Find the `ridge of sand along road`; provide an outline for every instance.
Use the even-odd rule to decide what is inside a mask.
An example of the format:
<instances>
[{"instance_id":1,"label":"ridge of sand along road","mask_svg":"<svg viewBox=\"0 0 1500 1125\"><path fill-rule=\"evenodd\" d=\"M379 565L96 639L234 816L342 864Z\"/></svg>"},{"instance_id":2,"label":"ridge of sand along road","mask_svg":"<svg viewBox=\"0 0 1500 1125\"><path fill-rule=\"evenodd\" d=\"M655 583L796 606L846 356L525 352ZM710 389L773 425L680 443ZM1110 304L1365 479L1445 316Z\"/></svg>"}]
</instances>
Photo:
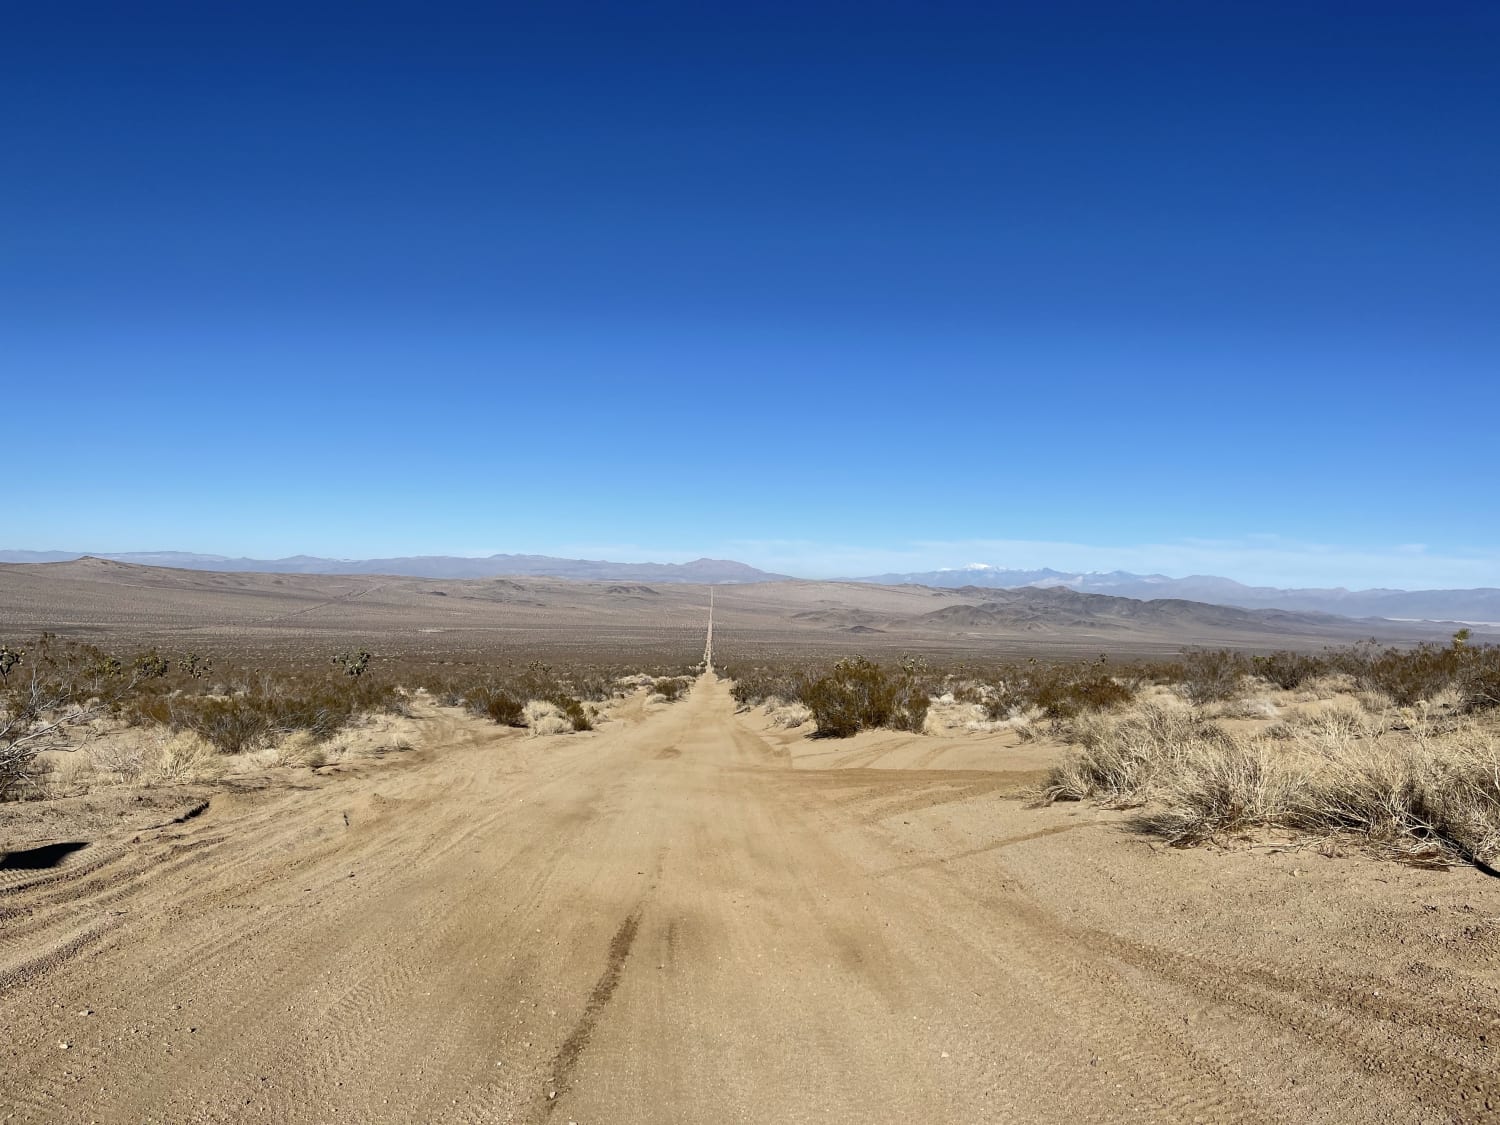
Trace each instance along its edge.
<instances>
[{"instance_id":1,"label":"ridge of sand along road","mask_svg":"<svg viewBox=\"0 0 1500 1125\"><path fill-rule=\"evenodd\" d=\"M1398 998L1374 1008L1337 982L1289 977L1243 958L1195 956L1086 926L1042 905L1005 865L1005 845L1080 827L1001 799L1005 776L889 770L804 771L735 714L727 683L706 676L680 705L585 736L528 739L450 720L415 758L307 788L215 797L208 811L71 878L0 888L0 1024L5 1030L0 1120L195 1122L199 1121L662 1122L1209 1120L1480 1120L1500 1089L1472 1052L1437 1045L1494 1030L1485 1013L1450 1005L1407 1011ZM964 802L988 802L1019 826L1012 839L952 856L922 844L900 825ZM1182 1011L1227 1010L1216 1029L1187 1026Z\"/></svg>"}]
</instances>

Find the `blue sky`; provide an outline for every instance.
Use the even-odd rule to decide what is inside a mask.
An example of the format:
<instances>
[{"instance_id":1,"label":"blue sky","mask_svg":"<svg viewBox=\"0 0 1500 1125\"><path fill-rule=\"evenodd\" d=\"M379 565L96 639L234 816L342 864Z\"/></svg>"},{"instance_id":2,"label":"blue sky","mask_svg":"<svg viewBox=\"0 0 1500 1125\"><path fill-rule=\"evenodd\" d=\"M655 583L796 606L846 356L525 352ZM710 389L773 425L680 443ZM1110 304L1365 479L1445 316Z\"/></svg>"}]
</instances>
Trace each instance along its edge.
<instances>
[{"instance_id":1,"label":"blue sky","mask_svg":"<svg viewBox=\"0 0 1500 1125\"><path fill-rule=\"evenodd\" d=\"M722 555L808 576L989 564L1216 573L1278 584L1500 585L1495 434L1500 404L1500 8L1488 3L609 4L361 6L359 20L308 5L38 5L10 16L1 50L0 365L12 494L0 514L0 547L368 556L513 551L667 560Z\"/></svg>"}]
</instances>

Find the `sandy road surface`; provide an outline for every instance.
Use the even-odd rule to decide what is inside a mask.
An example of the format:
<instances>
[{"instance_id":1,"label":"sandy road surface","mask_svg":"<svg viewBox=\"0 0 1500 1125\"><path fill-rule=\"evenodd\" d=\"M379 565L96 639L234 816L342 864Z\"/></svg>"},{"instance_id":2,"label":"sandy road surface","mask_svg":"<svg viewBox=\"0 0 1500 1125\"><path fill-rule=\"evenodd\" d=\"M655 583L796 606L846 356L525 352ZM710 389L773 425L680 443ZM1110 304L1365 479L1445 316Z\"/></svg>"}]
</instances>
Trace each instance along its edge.
<instances>
[{"instance_id":1,"label":"sandy road surface","mask_svg":"<svg viewBox=\"0 0 1500 1125\"><path fill-rule=\"evenodd\" d=\"M1028 811L1002 796L1015 776L974 770L794 769L785 747L733 711L726 683L708 679L682 704L583 736L528 740L451 719L416 754L292 788L218 795L204 813L122 845L85 848L55 870L0 871L0 1120L175 1122L223 1121L628 1122L1449 1121L1500 1119L1495 943L1484 927L1498 900L1471 876L1388 869L1396 890L1357 927L1286 860L1249 856L1262 883L1204 898L1222 861L1125 843L1105 814L1080 809ZM1199 881L1176 895L1153 891L1172 869ZM1276 927L1328 933L1323 956ZM1425 947L1406 949L1406 927L1426 917Z\"/></svg>"}]
</instances>

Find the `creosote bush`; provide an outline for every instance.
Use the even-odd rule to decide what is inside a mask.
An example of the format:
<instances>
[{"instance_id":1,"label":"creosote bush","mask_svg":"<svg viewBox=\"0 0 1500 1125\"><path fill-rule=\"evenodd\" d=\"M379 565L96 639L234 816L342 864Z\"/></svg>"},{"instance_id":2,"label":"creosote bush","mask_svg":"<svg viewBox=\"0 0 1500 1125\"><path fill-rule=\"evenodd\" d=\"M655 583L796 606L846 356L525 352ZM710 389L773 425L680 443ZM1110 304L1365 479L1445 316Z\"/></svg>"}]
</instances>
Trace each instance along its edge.
<instances>
[{"instance_id":1,"label":"creosote bush","mask_svg":"<svg viewBox=\"0 0 1500 1125\"><path fill-rule=\"evenodd\" d=\"M620 677L629 672L686 685L687 662L656 658L641 662L571 663L565 671L539 661L508 663L481 657L470 662L408 658L400 666L363 648L266 656L264 666L248 666L233 656L152 649L108 651L100 647L46 634L24 645L0 638L0 798L46 795L60 766L37 764L43 752L96 748L101 775L117 781L146 778L169 780L186 776L173 762L191 747L193 755L254 753L281 765L283 748L296 745L299 765L330 757L320 746L347 725L370 713L407 713L407 689L426 689L442 702L463 706L500 724L525 726L527 701L542 701L566 730L591 730L595 715L588 704L621 694ZM162 745L174 748L160 768L138 748L158 729ZM112 738L112 724L142 728L130 737Z\"/></svg>"},{"instance_id":2,"label":"creosote bush","mask_svg":"<svg viewBox=\"0 0 1500 1125\"><path fill-rule=\"evenodd\" d=\"M686 677L662 677L657 679L653 685L653 692L667 702L675 702L685 694L690 687L692 681Z\"/></svg>"},{"instance_id":3,"label":"creosote bush","mask_svg":"<svg viewBox=\"0 0 1500 1125\"><path fill-rule=\"evenodd\" d=\"M865 657L853 656L839 660L827 674L808 679L801 684L797 697L811 712L817 734L826 737L847 737L862 729L883 727L898 730L921 731L927 714L931 687L924 667L914 659L904 658L894 674Z\"/></svg>"},{"instance_id":4,"label":"creosote bush","mask_svg":"<svg viewBox=\"0 0 1500 1125\"><path fill-rule=\"evenodd\" d=\"M1251 672L1253 664L1244 654L1228 650L1200 650L1186 653L1181 662L1180 690L1187 699L1196 704L1233 700L1241 694L1245 677Z\"/></svg>"},{"instance_id":5,"label":"creosote bush","mask_svg":"<svg viewBox=\"0 0 1500 1125\"><path fill-rule=\"evenodd\" d=\"M1275 653L1251 657L1251 669L1253 674L1273 684L1283 690L1295 690L1307 682L1325 674L1330 670L1327 660L1314 654L1281 651Z\"/></svg>"},{"instance_id":6,"label":"creosote bush","mask_svg":"<svg viewBox=\"0 0 1500 1125\"><path fill-rule=\"evenodd\" d=\"M585 731L593 729L593 722L585 703L605 700L615 694L617 676L602 673L565 675L546 662L533 661L520 668L476 667L465 673L418 677L418 682L445 704L465 707L474 713L506 726L534 728L525 715L530 702L546 703L566 720L568 730Z\"/></svg>"},{"instance_id":7,"label":"creosote bush","mask_svg":"<svg viewBox=\"0 0 1500 1125\"><path fill-rule=\"evenodd\" d=\"M722 668L720 672L732 680L731 694L737 705L743 708L757 706L774 699L786 702L801 701L801 691L808 675L796 665L784 664L772 666L761 665L731 666Z\"/></svg>"},{"instance_id":8,"label":"creosote bush","mask_svg":"<svg viewBox=\"0 0 1500 1125\"><path fill-rule=\"evenodd\" d=\"M499 725L518 727L525 725L524 710L524 703L516 697L497 687L486 687L478 691L470 701L471 707Z\"/></svg>"}]
</instances>

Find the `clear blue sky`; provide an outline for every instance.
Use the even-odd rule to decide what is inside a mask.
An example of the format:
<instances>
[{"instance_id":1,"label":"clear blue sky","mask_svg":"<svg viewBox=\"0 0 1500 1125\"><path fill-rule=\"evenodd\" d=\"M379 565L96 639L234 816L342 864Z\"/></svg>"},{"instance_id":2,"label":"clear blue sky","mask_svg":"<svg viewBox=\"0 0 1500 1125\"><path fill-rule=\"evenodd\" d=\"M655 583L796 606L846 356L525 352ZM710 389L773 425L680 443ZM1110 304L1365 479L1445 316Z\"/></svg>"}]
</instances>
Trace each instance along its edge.
<instances>
[{"instance_id":1,"label":"clear blue sky","mask_svg":"<svg viewBox=\"0 0 1500 1125\"><path fill-rule=\"evenodd\" d=\"M519 551L665 560L716 554L813 575L971 563L1203 572L1286 584L1500 585L1500 65L1500 7L1492 3L1106 3L340 5L28 5L10 9L0 50L0 374L10 490L0 517L0 547L345 555Z\"/></svg>"}]
</instances>

